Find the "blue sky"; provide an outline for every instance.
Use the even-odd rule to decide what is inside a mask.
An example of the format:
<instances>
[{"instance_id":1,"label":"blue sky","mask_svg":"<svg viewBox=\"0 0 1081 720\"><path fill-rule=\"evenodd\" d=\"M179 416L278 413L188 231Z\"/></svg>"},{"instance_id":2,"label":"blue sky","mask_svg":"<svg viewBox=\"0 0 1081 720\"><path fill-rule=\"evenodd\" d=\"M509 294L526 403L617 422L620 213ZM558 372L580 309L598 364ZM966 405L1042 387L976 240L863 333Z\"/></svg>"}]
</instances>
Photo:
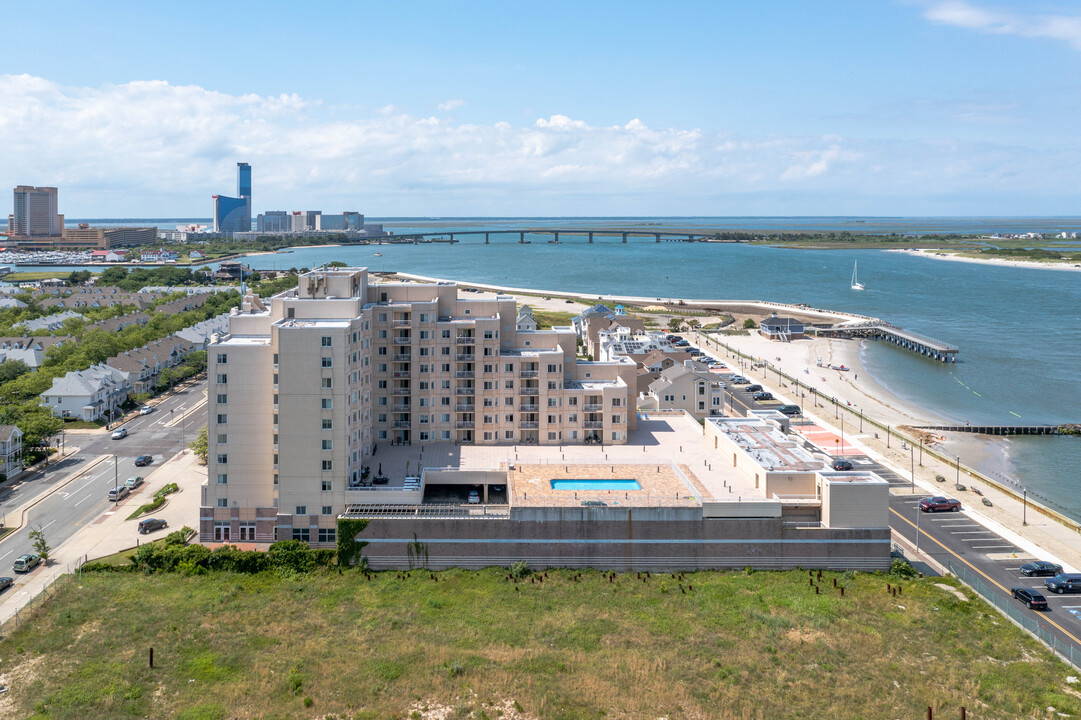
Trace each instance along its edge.
<instances>
[{"instance_id":1,"label":"blue sky","mask_svg":"<svg viewBox=\"0 0 1081 720\"><path fill-rule=\"evenodd\" d=\"M234 192L236 161L252 163L256 209L356 209L371 215L984 215L1080 215L1081 206L1081 5L1073 2L996 2L992 0L731 3L727 2L365 3L25 3L8 5L0 79L0 140L5 148L0 183L60 186L62 211L71 216L208 216L211 194Z\"/></svg>"}]
</instances>

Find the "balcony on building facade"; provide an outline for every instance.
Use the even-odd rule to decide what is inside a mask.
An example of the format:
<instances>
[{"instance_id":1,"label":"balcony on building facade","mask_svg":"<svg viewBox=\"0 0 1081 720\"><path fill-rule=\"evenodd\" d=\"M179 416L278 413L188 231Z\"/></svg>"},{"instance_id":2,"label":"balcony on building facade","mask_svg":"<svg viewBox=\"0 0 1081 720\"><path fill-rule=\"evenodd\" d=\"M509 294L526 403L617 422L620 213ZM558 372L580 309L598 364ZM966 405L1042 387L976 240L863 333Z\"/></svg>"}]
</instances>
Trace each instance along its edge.
<instances>
[{"instance_id":1,"label":"balcony on building facade","mask_svg":"<svg viewBox=\"0 0 1081 720\"><path fill-rule=\"evenodd\" d=\"M456 406L456 412L462 413L463 412L474 412L476 408L476 405L472 403L458 403Z\"/></svg>"},{"instance_id":2,"label":"balcony on building facade","mask_svg":"<svg viewBox=\"0 0 1081 720\"><path fill-rule=\"evenodd\" d=\"M470 429L475 427L475 421L471 420L463 420L461 421L457 421L455 424L456 429Z\"/></svg>"},{"instance_id":3,"label":"balcony on building facade","mask_svg":"<svg viewBox=\"0 0 1081 720\"><path fill-rule=\"evenodd\" d=\"M409 379L411 374L409 370L403 370L399 371L392 371L392 377L398 379Z\"/></svg>"},{"instance_id":4,"label":"balcony on building facade","mask_svg":"<svg viewBox=\"0 0 1081 720\"><path fill-rule=\"evenodd\" d=\"M588 403L584 405L583 404L582 408L584 412L598 412L603 410L603 404L597 403Z\"/></svg>"},{"instance_id":5,"label":"balcony on building facade","mask_svg":"<svg viewBox=\"0 0 1081 720\"><path fill-rule=\"evenodd\" d=\"M539 371L535 370L522 370L518 373L520 378L537 378L539 375Z\"/></svg>"},{"instance_id":6,"label":"balcony on building facade","mask_svg":"<svg viewBox=\"0 0 1081 720\"><path fill-rule=\"evenodd\" d=\"M535 404L521 404L518 409L522 412L540 412L540 405L533 403Z\"/></svg>"},{"instance_id":7,"label":"balcony on building facade","mask_svg":"<svg viewBox=\"0 0 1081 720\"><path fill-rule=\"evenodd\" d=\"M398 429L409 429L411 426L411 421L398 420L392 423L392 427Z\"/></svg>"},{"instance_id":8,"label":"balcony on building facade","mask_svg":"<svg viewBox=\"0 0 1081 720\"><path fill-rule=\"evenodd\" d=\"M538 421L520 421L519 427L523 429L536 429L540 426Z\"/></svg>"},{"instance_id":9,"label":"balcony on building facade","mask_svg":"<svg viewBox=\"0 0 1081 720\"><path fill-rule=\"evenodd\" d=\"M584 427L588 429L599 429L603 428L603 422L599 421L584 421Z\"/></svg>"},{"instance_id":10,"label":"balcony on building facade","mask_svg":"<svg viewBox=\"0 0 1081 720\"><path fill-rule=\"evenodd\" d=\"M411 388L405 387L396 387L391 389L391 394L394 396L407 396L411 395Z\"/></svg>"},{"instance_id":11,"label":"balcony on building facade","mask_svg":"<svg viewBox=\"0 0 1081 720\"><path fill-rule=\"evenodd\" d=\"M407 319L394 319L391 324L393 328L405 328L411 326L411 320Z\"/></svg>"},{"instance_id":12,"label":"balcony on building facade","mask_svg":"<svg viewBox=\"0 0 1081 720\"><path fill-rule=\"evenodd\" d=\"M411 344L412 340L412 336L395 336L394 340L395 344L402 345L406 345Z\"/></svg>"},{"instance_id":13,"label":"balcony on building facade","mask_svg":"<svg viewBox=\"0 0 1081 720\"><path fill-rule=\"evenodd\" d=\"M402 354L394 354L391 359L396 362L411 362L412 358L412 355L408 353Z\"/></svg>"},{"instance_id":14,"label":"balcony on building facade","mask_svg":"<svg viewBox=\"0 0 1081 720\"><path fill-rule=\"evenodd\" d=\"M477 390L473 387L458 387L455 391L456 395L463 395L472 396L476 394L475 391Z\"/></svg>"},{"instance_id":15,"label":"balcony on building facade","mask_svg":"<svg viewBox=\"0 0 1081 720\"><path fill-rule=\"evenodd\" d=\"M539 387L522 387L518 390L520 395L531 396L539 396Z\"/></svg>"},{"instance_id":16,"label":"balcony on building facade","mask_svg":"<svg viewBox=\"0 0 1081 720\"><path fill-rule=\"evenodd\" d=\"M472 353L460 353L456 355L456 360L459 362L474 362L477 356Z\"/></svg>"},{"instance_id":17,"label":"balcony on building facade","mask_svg":"<svg viewBox=\"0 0 1081 720\"><path fill-rule=\"evenodd\" d=\"M473 336L456 336L456 345L470 345L475 344L476 338Z\"/></svg>"},{"instance_id":18,"label":"balcony on building facade","mask_svg":"<svg viewBox=\"0 0 1081 720\"><path fill-rule=\"evenodd\" d=\"M394 403L392 406L392 410L396 412L407 412L412 410L411 403Z\"/></svg>"},{"instance_id":19,"label":"balcony on building facade","mask_svg":"<svg viewBox=\"0 0 1081 720\"><path fill-rule=\"evenodd\" d=\"M456 371L456 378L475 378L475 372L473 371Z\"/></svg>"}]
</instances>

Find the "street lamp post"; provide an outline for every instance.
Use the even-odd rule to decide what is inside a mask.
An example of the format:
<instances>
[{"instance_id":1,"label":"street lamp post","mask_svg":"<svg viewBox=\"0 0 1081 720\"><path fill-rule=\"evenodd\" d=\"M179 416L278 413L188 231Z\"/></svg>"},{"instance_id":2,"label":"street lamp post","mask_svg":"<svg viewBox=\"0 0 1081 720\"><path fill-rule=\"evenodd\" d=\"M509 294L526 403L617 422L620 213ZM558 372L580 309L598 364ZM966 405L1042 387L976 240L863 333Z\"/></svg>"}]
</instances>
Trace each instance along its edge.
<instances>
[{"instance_id":1,"label":"street lamp post","mask_svg":"<svg viewBox=\"0 0 1081 720\"><path fill-rule=\"evenodd\" d=\"M118 492L118 456L114 454L114 503L117 503L119 501Z\"/></svg>"},{"instance_id":2,"label":"street lamp post","mask_svg":"<svg viewBox=\"0 0 1081 720\"><path fill-rule=\"evenodd\" d=\"M956 458L956 471L955 486L955 490L958 490L960 486L959 479L960 463L960 459L958 455Z\"/></svg>"},{"instance_id":3,"label":"street lamp post","mask_svg":"<svg viewBox=\"0 0 1081 720\"><path fill-rule=\"evenodd\" d=\"M914 448L911 446L909 446L910 452L910 462L911 484L911 490L913 494L915 492L914 481Z\"/></svg>"},{"instance_id":4,"label":"street lamp post","mask_svg":"<svg viewBox=\"0 0 1081 720\"><path fill-rule=\"evenodd\" d=\"M918 439L919 443L919 451L920 449L919 458L919 464L921 468L923 467L922 458L922 437L921 435Z\"/></svg>"},{"instance_id":5,"label":"street lamp post","mask_svg":"<svg viewBox=\"0 0 1081 720\"><path fill-rule=\"evenodd\" d=\"M1023 526L1027 526L1027 488L1023 488Z\"/></svg>"},{"instance_id":6,"label":"street lamp post","mask_svg":"<svg viewBox=\"0 0 1081 720\"><path fill-rule=\"evenodd\" d=\"M917 518L916 525L916 541L915 545L916 553L919 554L920 529L919 525L922 512L919 507L919 505L917 502L916 509L916 514Z\"/></svg>"},{"instance_id":7,"label":"street lamp post","mask_svg":"<svg viewBox=\"0 0 1081 720\"><path fill-rule=\"evenodd\" d=\"M863 411L861 407L860 412L860 433L864 432L863 431Z\"/></svg>"}]
</instances>

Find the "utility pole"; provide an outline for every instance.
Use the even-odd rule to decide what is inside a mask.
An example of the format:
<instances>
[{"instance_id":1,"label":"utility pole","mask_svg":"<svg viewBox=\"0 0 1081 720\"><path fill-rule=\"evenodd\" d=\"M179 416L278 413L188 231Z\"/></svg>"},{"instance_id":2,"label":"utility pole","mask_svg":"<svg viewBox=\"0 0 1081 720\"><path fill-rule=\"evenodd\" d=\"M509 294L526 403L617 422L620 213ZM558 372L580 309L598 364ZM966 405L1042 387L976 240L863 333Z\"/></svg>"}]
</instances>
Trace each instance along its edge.
<instances>
[{"instance_id":1,"label":"utility pole","mask_svg":"<svg viewBox=\"0 0 1081 720\"><path fill-rule=\"evenodd\" d=\"M118 457L114 453L114 498L115 496L114 503L118 503L119 499L118 494Z\"/></svg>"}]
</instances>

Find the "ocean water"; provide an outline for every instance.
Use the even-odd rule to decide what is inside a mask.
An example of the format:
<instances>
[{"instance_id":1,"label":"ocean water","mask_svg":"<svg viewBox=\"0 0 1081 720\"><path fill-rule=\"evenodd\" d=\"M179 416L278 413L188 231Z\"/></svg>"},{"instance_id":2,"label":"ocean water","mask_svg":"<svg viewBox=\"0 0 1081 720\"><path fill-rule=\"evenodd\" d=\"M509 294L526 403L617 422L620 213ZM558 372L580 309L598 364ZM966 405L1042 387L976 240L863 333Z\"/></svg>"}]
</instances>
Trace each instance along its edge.
<instances>
[{"instance_id":1,"label":"ocean water","mask_svg":"<svg viewBox=\"0 0 1081 720\"><path fill-rule=\"evenodd\" d=\"M876 380L903 399L950 420L989 424L1030 424L1081 422L1081 382L1077 381L1081 345L1081 272L1014 268L944 261L878 250L807 250L720 243L655 242L645 238L597 238L589 245L584 237L563 236L561 245L548 244L549 236L528 236L532 244L520 245L516 234L493 236L490 245L473 236L452 244L317 247L251 257L248 264L257 269L312 267L335 260L365 267L512 286L569 291L584 294L611 294L708 299L758 299L797 303L870 315L960 347L959 362L948 364L926 359L887 343L867 342L863 358ZM675 227L816 230L856 229L880 232L1052 232L1081 230L1081 218L726 218L546 219L515 218L385 221L394 232L435 232L456 229L499 228L507 231L543 225L563 227ZM1028 487L1034 495L1081 519L1081 437L1016 437L1002 443L1008 454L984 462L980 469ZM855 261L866 290L856 293L848 287Z\"/></svg>"}]
</instances>

